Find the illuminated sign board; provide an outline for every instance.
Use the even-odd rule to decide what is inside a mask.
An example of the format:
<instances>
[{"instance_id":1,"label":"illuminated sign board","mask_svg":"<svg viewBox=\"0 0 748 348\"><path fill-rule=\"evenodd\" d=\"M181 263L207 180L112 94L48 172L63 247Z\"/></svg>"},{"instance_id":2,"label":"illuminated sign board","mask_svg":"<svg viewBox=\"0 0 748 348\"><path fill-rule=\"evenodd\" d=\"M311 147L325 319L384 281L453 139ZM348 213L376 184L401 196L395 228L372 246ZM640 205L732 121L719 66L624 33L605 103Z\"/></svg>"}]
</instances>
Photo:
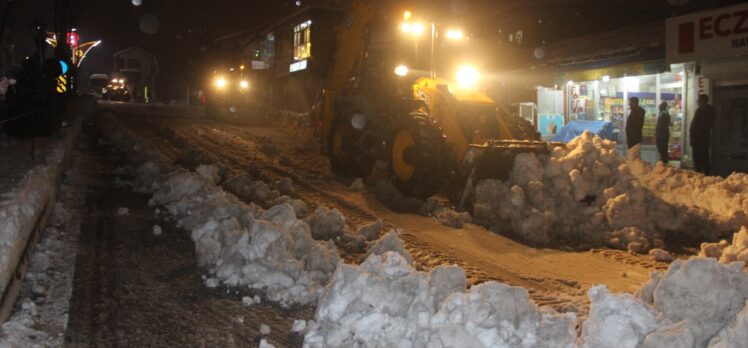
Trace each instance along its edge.
<instances>
[{"instance_id":1,"label":"illuminated sign board","mask_svg":"<svg viewBox=\"0 0 748 348\"><path fill-rule=\"evenodd\" d=\"M300 60L302 61L293 62L295 63L290 64L289 70L290 72L294 72L306 69L307 67L308 61L306 60Z\"/></svg>"}]
</instances>

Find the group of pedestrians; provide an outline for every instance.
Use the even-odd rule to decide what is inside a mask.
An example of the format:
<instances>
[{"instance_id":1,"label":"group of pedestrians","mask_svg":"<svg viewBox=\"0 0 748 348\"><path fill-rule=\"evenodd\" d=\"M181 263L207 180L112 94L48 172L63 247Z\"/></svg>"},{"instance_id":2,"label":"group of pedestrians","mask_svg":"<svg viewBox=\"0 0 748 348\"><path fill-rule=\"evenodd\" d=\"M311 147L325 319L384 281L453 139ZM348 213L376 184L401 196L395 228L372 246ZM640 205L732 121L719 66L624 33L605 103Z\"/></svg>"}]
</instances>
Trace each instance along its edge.
<instances>
[{"instance_id":1,"label":"group of pedestrians","mask_svg":"<svg viewBox=\"0 0 748 348\"><path fill-rule=\"evenodd\" d=\"M694 168L697 171L709 176L711 133L714 126L715 113L713 107L709 103L709 97L705 94L700 94L697 101L698 107L695 113L689 129L690 144L692 148ZM662 102L659 106L659 110L655 130L655 143L660 160L665 164L669 164L668 144L669 144L671 117L668 111L668 102ZM629 102L630 112L626 124L626 141L629 149L641 143L645 112L640 105L638 97L630 97Z\"/></svg>"}]
</instances>

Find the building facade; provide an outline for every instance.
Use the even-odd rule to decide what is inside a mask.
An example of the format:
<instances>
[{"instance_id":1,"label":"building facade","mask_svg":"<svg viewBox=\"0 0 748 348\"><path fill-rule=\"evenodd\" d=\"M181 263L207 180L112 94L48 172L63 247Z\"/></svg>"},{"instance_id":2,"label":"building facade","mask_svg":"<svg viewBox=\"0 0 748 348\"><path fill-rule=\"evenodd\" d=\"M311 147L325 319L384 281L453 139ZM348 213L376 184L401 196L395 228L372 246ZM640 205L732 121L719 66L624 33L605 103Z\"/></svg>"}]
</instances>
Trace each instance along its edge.
<instances>
[{"instance_id":1,"label":"building facade","mask_svg":"<svg viewBox=\"0 0 748 348\"><path fill-rule=\"evenodd\" d=\"M335 28L339 25L342 14L340 1L326 1L300 7L298 11L260 32L243 45L243 60L242 65L251 70L250 74L254 88L260 89L264 95L264 99L269 101L275 109L297 112L308 112L317 100L321 82L325 77L334 54L336 42Z\"/></svg>"},{"instance_id":2,"label":"building facade","mask_svg":"<svg viewBox=\"0 0 748 348\"><path fill-rule=\"evenodd\" d=\"M667 62L671 64L683 64L686 68L686 73L690 78L687 82L689 96L693 102L700 93L709 95L716 112L715 125L712 131L711 158L711 166L713 174L728 175L733 171L748 172L748 3L736 5L667 19ZM696 105L692 102L687 110L690 116L695 111Z\"/></svg>"},{"instance_id":3,"label":"building facade","mask_svg":"<svg viewBox=\"0 0 748 348\"><path fill-rule=\"evenodd\" d=\"M114 54L114 72L112 75L125 79L127 85L130 90L133 97L133 101L146 103L154 101L156 97L156 79L159 69L158 63L155 55L143 49L136 47L131 47L126 49L119 51Z\"/></svg>"}]
</instances>

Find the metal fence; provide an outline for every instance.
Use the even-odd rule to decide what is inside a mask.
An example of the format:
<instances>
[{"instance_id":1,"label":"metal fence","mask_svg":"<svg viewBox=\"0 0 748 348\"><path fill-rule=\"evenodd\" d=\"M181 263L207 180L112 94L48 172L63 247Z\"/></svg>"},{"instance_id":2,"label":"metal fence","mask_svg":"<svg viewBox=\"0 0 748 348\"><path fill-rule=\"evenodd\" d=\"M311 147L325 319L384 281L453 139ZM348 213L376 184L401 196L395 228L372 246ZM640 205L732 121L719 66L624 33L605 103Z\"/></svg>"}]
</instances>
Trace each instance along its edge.
<instances>
[{"instance_id":1,"label":"metal fence","mask_svg":"<svg viewBox=\"0 0 748 348\"><path fill-rule=\"evenodd\" d=\"M61 111L63 105L56 105L48 107L26 112L7 119L0 120L0 131L4 131L5 128L14 123L25 120L30 120L27 124L28 129L26 134L30 144L30 157L33 162L35 158L35 139L38 135L38 120L40 115L55 111Z\"/></svg>"}]
</instances>

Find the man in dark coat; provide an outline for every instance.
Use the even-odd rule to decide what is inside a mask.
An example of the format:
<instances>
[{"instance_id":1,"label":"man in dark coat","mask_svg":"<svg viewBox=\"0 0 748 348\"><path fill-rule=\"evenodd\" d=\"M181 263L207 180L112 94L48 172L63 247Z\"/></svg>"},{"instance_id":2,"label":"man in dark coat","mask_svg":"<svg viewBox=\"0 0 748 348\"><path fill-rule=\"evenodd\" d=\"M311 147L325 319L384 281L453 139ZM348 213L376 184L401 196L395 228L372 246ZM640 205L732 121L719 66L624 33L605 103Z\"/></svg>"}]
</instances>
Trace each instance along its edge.
<instances>
[{"instance_id":1,"label":"man in dark coat","mask_svg":"<svg viewBox=\"0 0 748 348\"><path fill-rule=\"evenodd\" d=\"M660 113L657 119L655 131L655 144L661 161L665 164L669 164L669 156L668 152L670 132L669 127L670 129L671 118L667 109L668 107L667 102L662 102L659 106Z\"/></svg>"},{"instance_id":2,"label":"man in dark coat","mask_svg":"<svg viewBox=\"0 0 748 348\"><path fill-rule=\"evenodd\" d=\"M713 128L715 119L715 112L713 107L708 104L709 98L707 95L703 94L698 96L698 107L695 113L689 129L690 145L692 146L693 158L695 170L709 176L711 133Z\"/></svg>"},{"instance_id":3,"label":"man in dark coat","mask_svg":"<svg viewBox=\"0 0 748 348\"><path fill-rule=\"evenodd\" d=\"M626 137L627 145L629 149L636 145L641 143L644 119L645 113L644 109L639 106L639 99L636 97L631 97L629 100L630 112L626 124Z\"/></svg>"}]
</instances>

